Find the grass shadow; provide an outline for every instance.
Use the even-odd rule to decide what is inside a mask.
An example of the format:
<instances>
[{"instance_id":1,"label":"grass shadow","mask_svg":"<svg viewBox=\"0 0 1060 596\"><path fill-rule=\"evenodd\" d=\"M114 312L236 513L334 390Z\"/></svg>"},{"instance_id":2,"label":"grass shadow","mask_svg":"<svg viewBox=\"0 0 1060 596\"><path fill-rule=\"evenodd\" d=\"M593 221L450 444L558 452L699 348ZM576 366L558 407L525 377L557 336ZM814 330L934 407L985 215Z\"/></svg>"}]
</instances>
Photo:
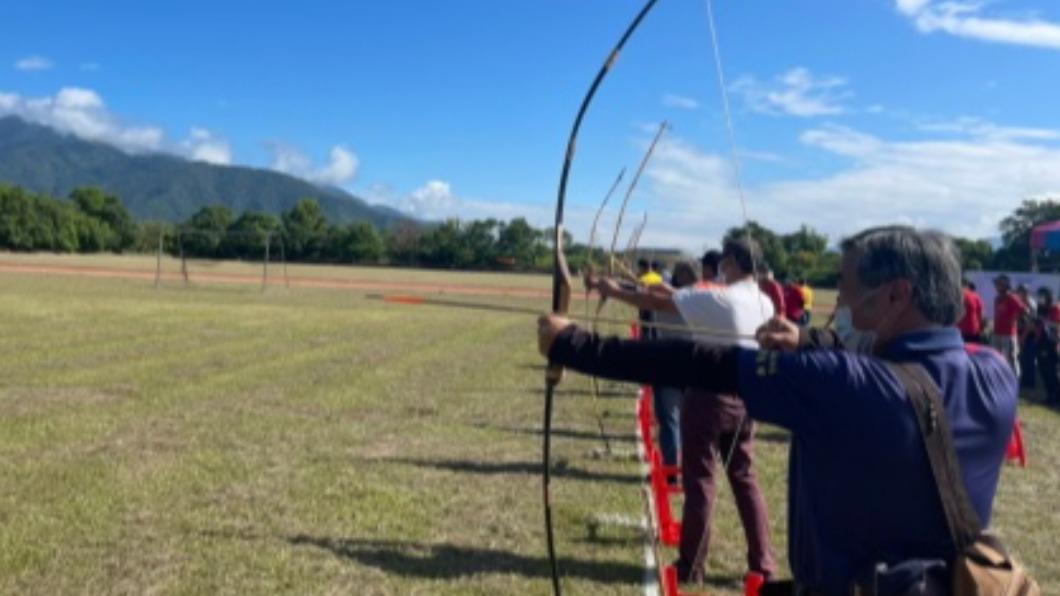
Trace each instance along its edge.
<instances>
[{"instance_id":1,"label":"grass shadow","mask_svg":"<svg viewBox=\"0 0 1060 596\"><path fill-rule=\"evenodd\" d=\"M542 473L542 462L490 462L463 460L429 460L406 458L385 459L388 462L462 473L484 475L538 475ZM640 484L643 480L640 476L633 474L620 474L589 472L583 469L572 467L563 460L553 462L552 476L557 478L595 482L607 482L636 485Z\"/></svg>"},{"instance_id":2,"label":"grass shadow","mask_svg":"<svg viewBox=\"0 0 1060 596\"><path fill-rule=\"evenodd\" d=\"M515 574L531 578L550 578L548 558L522 555L506 551L446 544L429 544L401 541L322 537L300 534L286 538L291 545L323 549L338 557L403 577L443 580L451 580L492 573ZM586 561L562 557L557 560L563 577L573 577L608 584L636 584L644 571L637 565L608 561Z\"/></svg>"},{"instance_id":3,"label":"grass shadow","mask_svg":"<svg viewBox=\"0 0 1060 596\"><path fill-rule=\"evenodd\" d=\"M551 432L552 436L567 439L598 442L602 439L599 431L589 431L560 428L552 428ZM483 424L476 424L476 428L488 430L494 430L527 435L540 436L544 433L541 428L529 428L494 426ZM609 432L604 434L609 441L618 442L635 442L637 438L634 433L613 433Z\"/></svg>"}]
</instances>

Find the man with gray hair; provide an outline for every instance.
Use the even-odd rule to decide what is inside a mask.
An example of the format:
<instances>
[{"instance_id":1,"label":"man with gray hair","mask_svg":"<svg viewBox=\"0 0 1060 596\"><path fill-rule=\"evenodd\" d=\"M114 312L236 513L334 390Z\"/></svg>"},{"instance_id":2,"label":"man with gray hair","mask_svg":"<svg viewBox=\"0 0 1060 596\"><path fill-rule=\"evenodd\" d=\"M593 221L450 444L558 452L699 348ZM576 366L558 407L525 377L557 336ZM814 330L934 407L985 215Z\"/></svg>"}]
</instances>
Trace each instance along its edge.
<instances>
[{"instance_id":1,"label":"man with gray hair","mask_svg":"<svg viewBox=\"0 0 1060 596\"><path fill-rule=\"evenodd\" d=\"M685 341L630 342L587 333L560 316L548 315L539 320L539 348L555 363L585 372L621 380L683 384L714 392L739 394L752 417L792 431L789 471L789 556L797 594L847 595L857 590L874 594L901 594L915 582L948 582L945 565L956 553L910 396L890 363L918 363L938 387L953 436L963 486L983 528L989 525L1003 458L1016 413L1018 383L1009 366L991 349L966 348L955 325L961 309L960 264L953 243L942 234L897 225L866 230L843 241L835 333L803 330L777 316L757 332L761 348L711 346Z\"/></svg>"}]
</instances>

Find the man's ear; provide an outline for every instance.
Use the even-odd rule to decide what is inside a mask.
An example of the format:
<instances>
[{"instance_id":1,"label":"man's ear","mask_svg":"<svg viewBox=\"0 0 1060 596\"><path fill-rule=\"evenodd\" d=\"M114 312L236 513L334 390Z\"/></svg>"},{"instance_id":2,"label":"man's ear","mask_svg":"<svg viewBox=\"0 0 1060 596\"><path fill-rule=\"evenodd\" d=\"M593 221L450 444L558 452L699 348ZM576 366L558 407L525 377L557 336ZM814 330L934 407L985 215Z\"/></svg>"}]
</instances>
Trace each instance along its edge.
<instances>
[{"instance_id":1,"label":"man's ear","mask_svg":"<svg viewBox=\"0 0 1060 596\"><path fill-rule=\"evenodd\" d=\"M914 301L914 288L912 282L906 279L899 279L892 282L889 292L889 301L893 303L897 303L904 307L912 305Z\"/></svg>"}]
</instances>

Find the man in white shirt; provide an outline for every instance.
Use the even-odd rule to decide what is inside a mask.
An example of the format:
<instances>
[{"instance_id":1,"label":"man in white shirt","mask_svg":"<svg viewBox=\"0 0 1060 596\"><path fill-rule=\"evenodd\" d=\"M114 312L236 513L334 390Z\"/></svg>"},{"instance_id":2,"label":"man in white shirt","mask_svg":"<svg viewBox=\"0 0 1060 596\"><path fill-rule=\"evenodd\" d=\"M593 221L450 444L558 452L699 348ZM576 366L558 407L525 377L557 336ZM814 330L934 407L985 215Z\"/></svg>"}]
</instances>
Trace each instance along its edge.
<instances>
[{"instance_id":1,"label":"man in white shirt","mask_svg":"<svg viewBox=\"0 0 1060 596\"><path fill-rule=\"evenodd\" d=\"M682 478L685 495L679 558L676 564L681 582L702 581L710 541L711 519L716 491L714 459L728 460L727 472L748 541L748 569L770 578L777 572L769 537L768 510L753 470L753 443L754 423L747 415L742 401L735 395L710 394L687 399L681 414ZM624 289L613 279L586 276L586 284L606 297L611 297L641 309L677 313L692 327L694 339L708 343L756 348L755 331L774 315L771 299L760 291L755 275L755 260L760 253L757 245L751 238L725 242L719 267L727 285L697 286L676 290L664 283L641 291Z\"/></svg>"}]
</instances>

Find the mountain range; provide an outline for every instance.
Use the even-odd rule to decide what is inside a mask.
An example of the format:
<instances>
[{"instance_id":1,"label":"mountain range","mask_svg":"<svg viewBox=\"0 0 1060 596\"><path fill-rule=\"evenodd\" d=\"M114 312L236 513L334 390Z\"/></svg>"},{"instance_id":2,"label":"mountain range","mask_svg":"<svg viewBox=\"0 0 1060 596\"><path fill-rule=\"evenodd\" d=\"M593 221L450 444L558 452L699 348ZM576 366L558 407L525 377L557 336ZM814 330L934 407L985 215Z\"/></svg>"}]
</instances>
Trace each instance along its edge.
<instances>
[{"instance_id":1,"label":"mountain range","mask_svg":"<svg viewBox=\"0 0 1060 596\"><path fill-rule=\"evenodd\" d=\"M142 220L183 221L205 205L225 205L237 214L249 210L278 214L291 208L300 198L311 197L317 200L330 221L337 223L366 219L382 229L414 220L397 210L371 204L338 188L321 187L296 177L270 170L239 166L223 166L188 160L164 153L130 154L106 144L89 141L13 116L0 118L0 182L59 197L65 197L77 186L97 186L118 196L135 217Z\"/></svg>"}]
</instances>

